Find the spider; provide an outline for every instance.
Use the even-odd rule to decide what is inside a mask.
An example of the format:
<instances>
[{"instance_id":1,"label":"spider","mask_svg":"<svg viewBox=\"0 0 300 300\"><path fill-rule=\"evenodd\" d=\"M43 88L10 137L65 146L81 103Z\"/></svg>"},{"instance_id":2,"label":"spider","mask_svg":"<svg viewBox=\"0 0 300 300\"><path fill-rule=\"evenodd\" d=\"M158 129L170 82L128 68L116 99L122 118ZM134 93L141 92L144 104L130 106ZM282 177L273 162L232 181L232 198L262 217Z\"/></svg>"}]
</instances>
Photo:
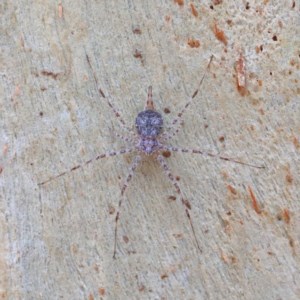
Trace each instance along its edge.
<instances>
[{"instance_id":1,"label":"spider","mask_svg":"<svg viewBox=\"0 0 300 300\"><path fill-rule=\"evenodd\" d=\"M121 189L121 194L115 219L113 257L116 258L117 246L118 226L120 217L120 213L125 193L134 174L137 168L142 162L143 158L150 157L157 161L172 184L179 196L189 222L197 248L201 252L200 244L197 238L191 216L190 215L191 206L188 200L184 199L180 186L169 168L163 154L165 151L172 152L176 152L200 154L221 159L221 160L230 161L239 164L261 169L265 166L259 166L247 163L231 158L196 149L181 148L170 145L166 142L176 135L180 129L183 123L182 117L187 109L196 97L202 84L204 79L213 59L212 55L197 88L182 109L172 121L172 126L163 132L164 124L163 117L155 108L152 96L152 87L148 86L148 94L146 104L143 111L138 114L135 120L136 133L131 128L127 127L125 122L108 97L105 96L103 92L99 87L98 80L90 62L90 58L86 55L87 62L91 70L100 96L105 99L112 110L115 116L120 122L121 127L130 135L126 137L122 135L116 134L120 139L127 142L131 142L131 147L116 151L110 151L99 155L94 158L87 161L68 170L37 184L41 186L72 171L74 171L102 158L130 153L135 151L137 153L130 166L128 174Z\"/></svg>"}]
</instances>

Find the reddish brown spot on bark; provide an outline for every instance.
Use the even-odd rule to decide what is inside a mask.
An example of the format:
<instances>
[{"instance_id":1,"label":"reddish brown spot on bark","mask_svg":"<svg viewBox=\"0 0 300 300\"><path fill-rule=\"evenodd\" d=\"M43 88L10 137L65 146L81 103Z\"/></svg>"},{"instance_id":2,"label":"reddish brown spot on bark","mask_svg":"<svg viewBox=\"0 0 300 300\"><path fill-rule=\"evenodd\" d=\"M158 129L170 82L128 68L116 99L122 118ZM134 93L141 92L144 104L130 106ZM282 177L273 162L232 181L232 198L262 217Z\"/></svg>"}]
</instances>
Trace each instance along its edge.
<instances>
[{"instance_id":1,"label":"reddish brown spot on bark","mask_svg":"<svg viewBox=\"0 0 300 300\"><path fill-rule=\"evenodd\" d=\"M58 14L59 18L63 18L63 7L61 3L59 3L58 6Z\"/></svg>"},{"instance_id":2,"label":"reddish brown spot on bark","mask_svg":"<svg viewBox=\"0 0 300 300\"><path fill-rule=\"evenodd\" d=\"M173 1L179 5L179 6L183 6L184 4L184 0L175 0Z\"/></svg>"},{"instance_id":3,"label":"reddish brown spot on bark","mask_svg":"<svg viewBox=\"0 0 300 300\"><path fill-rule=\"evenodd\" d=\"M255 211L257 214L261 214L261 210L256 198L255 195L250 186L248 186L248 190L252 201L252 206Z\"/></svg>"},{"instance_id":4,"label":"reddish brown spot on bark","mask_svg":"<svg viewBox=\"0 0 300 300\"><path fill-rule=\"evenodd\" d=\"M246 81L246 67L245 60L242 54L240 54L240 56L235 66L236 76L236 81L237 89L241 96L245 96L247 92Z\"/></svg>"},{"instance_id":5,"label":"reddish brown spot on bark","mask_svg":"<svg viewBox=\"0 0 300 300\"><path fill-rule=\"evenodd\" d=\"M297 137L295 136L293 136L293 143L296 149L299 149L300 147L300 143Z\"/></svg>"},{"instance_id":6,"label":"reddish brown spot on bark","mask_svg":"<svg viewBox=\"0 0 300 300\"><path fill-rule=\"evenodd\" d=\"M272 38L273 41L277 41L278 40L276 35L275 34Z\"/></svg>"},{"instance_id":7,"label":"reddish brown spot on bark","mask_svg":"<svg viewBox=\"0 0 300 300\"><path fill-rule=\"evenodd\" d=\"M191 11L193 15L193 16L197 17L198 16L198 12L195 7L193 3L190 3Z\"/></svg>"},{"instance_id":8,"label":"reddish brown spot on bark","mask_svg":"<svg viewBox=\"0 0 300 300\"><path fill-rule=\"evenodd\" d=\"M224 136L220 136L219 139L220 142L224 142L225 138Z\"/></svg>"},{"instance_id":9,"label":"reddish brown spot on bark","mask_svg":"<svg viewBox=\"0 0 300 300\"><path fill-rule=\"evenodd\" d=\"M3 172L3 168L4 167L0 166L0 174Z\"/></svg>"},{"instance_id":10,"label":"reddish brown spot on bark","mask_svg":"<svg viewBox=\"0 0 300 300\"><path fill-rule=\"evenodd\" d=\"M161 275L161 278L162 280L168 278L168 275L165 273Z\"/></svg>"},{"instance_id":11,"label":"reddish brown spot on bark","mask_svg":"<svg viewBox=\"0 0 300 300\"><path fill-rule=\"evenodd\" d=\"M109 214L111 214L111 215L115 213L115 209L111 204L110 206L109 204L108 209Z\"/></svg>"},{"instance_id":12,"label":"reddish brown spot on bark","mask_svg":"<svg viewBox=\"0 0 300 300\"><path fill-rule=\"evenodd\" d=\"M165 158L169 158L171 156L171 152L167 150L165 151L163 151L162 154Z\"/></svg>"},{"instance_id":13,"label":"reddish brown spot on bark","mask_svg":"<svg viewBox=\"0 0 300 300\"><path fill-rule=\"evenodd\" d=\"M165 15L165 19L168 23L170 21L171 17L167 15L166 17Z\"/></svg>"},{"instance_id":14,"label":"reddish brown spot on bark","mask_svg":"<svg viewBox=\"0 0 300 300\"><path fill-rule=\"evenodd\" d=\"M182 239L183 238L183 234L181 233L176 233L172 235L177 239Z\"/></svg>"},{"instance_id":15,"label":"reddish brown spot on bark","mask_svg":"<svg viewBox=\"0 0 300 300\"><path fill-rule=\"evenodd\" d=\"M169 200L174 201L176 200L176 197L171 195L171 196L168 197Z\"/></svg>"},{"instance_id":16,"label":"reddish brown spot on bark","mask_svg":"<svg viewBox=\"0 0 300 300\"><path fill-rule=\"evenodd\" d=\"M236 189L232 186L231 185L227 185L227 189L230 190L228 191L234 195L238 194L237 193Z\"/></svg>"},{"instance_id":17,"label":"reddish brown spot on bark","mask_svg":"<svg viewBox=\"0 0 300 300\"><path fill-rule=\"evenodd\" d=\"M233 24L233 21L230 19L229 19L225 22L230 26L234 25Z\"/></svg>"},{"instance_id":18,"label":"reddish brown spot on bark","mask_svg":"<svg viewBox=\"0 0 300 300\"><path fill-rule=\"evenodd\" d=\"M227 38L224 32L224 31L219 29L216 23L215 23L213 27L213 31L215 35L216 38L220 41L221 41L226 47L228 43Z\"/></svg>"},{"instance_id":19,"label":"reddish brown spot on bark","mask_svg":"<svg viewBox=\"0 0 300 300\"><path fill-rule=\"evenodd\" d=\"M91 293L88 298L88 300L94 300L94 297Z\"/></svg>"},{"instance_id":20,"label":"reddish brown spot on bark","mask_svg":"<svg viewBox=\"0 0 300 300\"><path fill-rule=\"evenodd\" d=\"M145 285L141 284L140 284L138 288L139 292L143 292L145 289L146 288Z\"/></svg>"},{"instance_id":21,"label":"reddish brown spot on bark","mask_svg":"<svg viewBox=\"0 0 300 300\"><path fill-rule=\"evenodd\" d=\"M224 1L222 0L214 0L212 1L214 5L218 5L222 3Z\"/></svg>"},{"instance_id":22,"label":"reddish brown spot on bark","mask_svg":"<svg viewBox=\"0 0 300 300\"><path fill-rule=\"evenodd\" d=\"M142 60L143 56L142 57L142 52L137 49L135 49L134 56L134 57Z\"/></svg>"},{"instance_id":23,"label":"reddish brown spot on bark","mask_svg":"<svg viewBox=\"0 0 300 300\"><path fill-rule=\"evenodd\" d=\"M127 236L123 236L123 240L126 244L127 243L129 242L129 238Z\"/></svg>"},{"instance_id":24,"label":"reddish brown spot on bark","mask_svg":"<svg viewBox=\"0 0 300 300\"><path fill-rule=\"evenodd\" d=\"M105 292L106 294L105 289L106 288L100 288L99 287L98 292L100 296L105 296Z\"/></svg>"},{"instance_id":25,"label":"reddish brown spot on bark","mask_svg":"<svg viewBox=\"0 0 300 300\"><path fill-rule=\"evenodd\" d=\"M200 43L199 40L194 39L190 38L189 40L188 38L188 45L192 48L198 48L200 47Z\"/></svg>"},{"instance_id":26,"label":"reddish brown spot on bark","mask_svg":"<svg viewBox=\"0 0 300 300\"><path fill-rule=\"evenodd\" d=\"M169 114L170 113L170 109L168 108L164 108L164 112L165 114Z\"/></svg>"},{"instance_id":27,"label":"reddish brown spot on bark","mask_svg":"<svg viewBox=\"0 0 300 300\"><path fill-rule=\"evenodd\" d=\"M61 73L56 73L49 71L43 70L42 72L41 70L41 75L51 77L55 80L57 79L57 78L60 74Z\"/></svg>"},{"instance_id":28,"label":"reddish brown spot on bark","mask_svg":"<svg viewBox=\"0 0 300 300\"><path fill-rule=\"evenodd\" d=\"M133 31L134 34L136 34L140 35L142 32L140 28L134 28Z\"/></svg>"},{"instance_id":29,"label":"reddish brown spot on bark","mask_svg":"<svg viewBox=\"0 0 300 300\"><path fill-rule=\"evenodd\" d=\"M4 157L8 152L8 147L9 149L8 144L5 144L3 147L3 150L2 151Z\"/></svg>"},{"instance_id":30,"label":"reddish brown spot on bark","mask_svg":"<svg viewBox=\"0 0 300 300\"><path fill-rule=\"evenodd\" d=\"M291 184L293 182L293 178L291 173L290 173L286 175L286 179L287 183Z\"/></svg>"},{"instance_id":31,"label":"reddish brown spot on bark","mask_svg":"<svg viewBox=\"0 0 300 300\"><path fill-rule=\"evenodd\" d=\"M263 81L259 79L257 81L259 87L262 87L263 83Z\"/></svg>"},{"instance_id":32,"label":"reddish brown spot on bark","mask_svg":"<svg viewBox=\"0 0 300 300\"><path fill-rule=\"evenodd\" d=\"M289 224L291 219L289 210L288 209L284 209L282 212L282 217L285 223L288 224Z\"/></svg>"},{"instance_id":33,"label":"reddish brown spot on bark","mask_svg":"<svg viewBox=\"0 0 300 300\"><path fill-rule=\"evenodd\" d=\"M175 176L176 181L179 181L180 180L180 176Z\"/></svg>"}]
</instances>

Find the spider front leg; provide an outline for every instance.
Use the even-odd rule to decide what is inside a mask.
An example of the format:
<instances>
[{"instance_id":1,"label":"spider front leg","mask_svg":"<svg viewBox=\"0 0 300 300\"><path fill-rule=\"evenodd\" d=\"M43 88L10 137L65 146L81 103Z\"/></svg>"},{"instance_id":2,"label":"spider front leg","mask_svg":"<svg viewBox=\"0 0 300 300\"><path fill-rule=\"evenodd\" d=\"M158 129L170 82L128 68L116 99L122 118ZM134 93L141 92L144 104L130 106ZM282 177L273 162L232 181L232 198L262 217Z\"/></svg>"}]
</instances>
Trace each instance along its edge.
<instances>
[{"instance_id":1,"label":"spider front leg","mask_svg":"<svg viewBox=\"0 0 300 300\"><path fill-rule=\"evenodd\" d=\"M99 87L99 86L96 74L92 67L89 56L86 53L86 59L89 66L92 72L93 78L98 92L100 97L104 98L109 106L113 112L115 116L119 121L122 129L126 130L128 133L133 134L133 130L126 125L126 123L119 112L112 103L111 99L109 96L105 96L104 92Z\"/></svg>"},{"instance_id":2,"label":"spider front leg","mask_svg":"<svg viewBox=\"0 0 300 300\"><path fill-rule=\"evenodd\" d=\"M183 196L180 188L169 168L165 160L162 155L158 155L157 159L164 171L168 178L172 183L180 197L182 205L184 206L185 212L190 224L192 231L197 247L200 252L202 252L198 240L196 236L195 231L193 224L192 219L190 215L189 211L191 208L191 206L189 202L183 198Z\"/></svg>"},{"instance_id":3,"label":"spider front leg","mask_svg":"<svg viewBox=\"0 0 300 300\"><path fill-rule=\"evenodd\" d=\"M212 54L209 61L209 62L201 79L196 90L194 92L180 112L177 115L174 119L171 124L175 131L168 134L166 134L166 138L169 139L176 135L182 126L183 122L182 119L184 114L187 109L191 104L196 97L205 78L207 71L209 68L214 56Z\"/></svg>"},{"instance_id":4,"label":"spider front leg","mask_svg":"<svg viewBox=\"0 0 300 300\"><path fill-rule=\"evenodd\" d=\"M77 165L68 170L61 173L55 176L51 177L44 181L38 183L38 186L41 186L49 182L67 174L80 168L82 168L90 163L103 158L107 157L120 155L129 153L135 150L135 148L128 148L130 149L126 149L118 151L111 151L98 155L94 158L87 161L86 161L82 164Z\"/></svg>"},{"instance_id":5,"label":"spider front leg","mask_svg":"<svg viewBox=\"0 0 300 300\"><path fill-rule=\"evenodd\" d=\"M141 161L141 156L137 155L131 165L129 170L129 174L128 174L126 179L122 187L121 192L121 197L118 204L118 209L115 220L115 226L114 243L113 256L114 260L116 258L117 238L118 223L120 215L120 211L122 203L124 198L124 194L132 178L137 167Z\"/></svg>"}]
</instances>

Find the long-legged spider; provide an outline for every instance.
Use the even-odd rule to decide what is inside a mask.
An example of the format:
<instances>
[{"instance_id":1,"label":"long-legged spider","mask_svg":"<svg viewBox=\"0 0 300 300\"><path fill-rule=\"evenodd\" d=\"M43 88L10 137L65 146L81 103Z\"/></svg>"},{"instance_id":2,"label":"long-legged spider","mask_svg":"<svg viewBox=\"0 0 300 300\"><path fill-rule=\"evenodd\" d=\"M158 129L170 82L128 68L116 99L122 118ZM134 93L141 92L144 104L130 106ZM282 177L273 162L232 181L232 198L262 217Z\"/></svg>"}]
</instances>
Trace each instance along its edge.
<instances>
[{"instance_id":1,"label":"long-legged spider","mask_svg":"<svg viewBox=\"0 0 300 300\"><path fill-rule=\"evenodd\" d=\"M134 132L128 127L123 119L108 97L107 98L99 87L98 81L92 67L88 56L86 56L87 61L92 72L94 80L98 89L99 95L105 99L112 110L115 116L120 122L122 128L126 130L130 137L126 137L121 135L116 135L124 141L131 142L132 147L116 151L110 151L99 155L94 158L87 161L80 165L75 166L68 170L37 184L41 186L55 179L64 175L69 172L74 171L94 161L107 157L130 153L136 151L137 153L129 169L129 172L121 189L121 196L118 204L118 208L115 219L113 258L116 258L117 241L118 225L120 216L120 212L124 197L125 192L133 176L136 169L141 162L143 157L151 157L158 161L164 172L175 188L179 196L187 217L198 249L201 253L200 245L198 241L189 211L191 208L189 201L185 199L178 184L169 168L163 155L163 151L201 154L212 157L216 157L222 160L229 161L239 164L261 169L265 166L259 166L247 163L231 158L196 149L178 148L165 143L178 133L183 122L182 118L186 110L197 96L198 92L213 59L212 55L204 73L199 83L197 88L181 110L174 119L171 126L168 131L163 131L163 118L161 114L156 111L152 97L152 87L148 86L148 96L144 110L138 113L135 122L136 132Z\"/></svg>"}]
</instances>

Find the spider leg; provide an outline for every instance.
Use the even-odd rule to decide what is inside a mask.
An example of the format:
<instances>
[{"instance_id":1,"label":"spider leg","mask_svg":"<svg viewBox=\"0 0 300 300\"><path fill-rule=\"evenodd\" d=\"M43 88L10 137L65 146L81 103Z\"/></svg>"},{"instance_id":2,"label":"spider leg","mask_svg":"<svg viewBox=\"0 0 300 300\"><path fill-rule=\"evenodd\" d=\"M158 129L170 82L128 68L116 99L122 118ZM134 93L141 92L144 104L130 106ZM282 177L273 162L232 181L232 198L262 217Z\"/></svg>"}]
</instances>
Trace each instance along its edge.
<instances>
[{"instance_id":1,"label":"spider leg","mask_svg":"<svg viewBox=\"0 0 300 300\"><path fill-rule=\"evenodd\" d=\"M114 260L116 258L117 238L118 223L120 215L120 211L122 203L124 198L124 194L128 186L128 185L132 178L137 167L141 161L141 156L137 155L131 165L129 170L129 174L128 174L126 179L122 187L121 192L121 197L118 204L118 209L115 220L115 226L114 243L113 256Z\"/></svg>"},{"instance_id":2,"label":"spider leg","mask_svg":"<svg viewBox=\"0 0 300 300\"><path fill-rule=\"evenodd\" d=\"M182 126L184 122L181 118L177 126L171 126L167 127L165 131L161 134L161 137L163 140L164 141L170 140L172 138L178 133Z\"/></svg>"},{"instance_id":3,"label":"spider leg","mask_svg":"<svg viewBox=\"0 0 300 300\"><path fill-rule=\"evenodd\" d=\"M114 132L114 135L121 139L122 141L127 142L133 142L135 138L136 140L137 138L137 134L133 133L132 136L124 136L116 132Z\"/></svg>"},{"instance_id":4,"label":"spider leg","mask_svg":"<svg viewBox=\"0 0 300 300\"><path fill-rule=\"evenodd\" d=\"M146 100L145 110L155 110L154 105L154 104L152 96L152 86L149 86L148 89L147 102Z\"/></svg>"},{"instance_id":5,"label":"spider leg","mask_svg":"<svg viewBox=\"0 0 300 300\"><path fill-rule=\"evenodd\" d=\"M172 122L172 125L176 128L174 133L169 134L169 138L170 138L176 134L180 129L182 125L182 124L181 120L183 115L194 99L197 95L202 84L205 78L207 71L209 68L214 56L212 55L210 58L209 62L203 75L199 83L197 88L194 92L193 94L186 103L182 110L180 111ZM179 123L179 124L176 123L180 122ZM176 125L178 126L175 126Z\"/></svg>"},{"instance_id":6,"label":"spider leg","mask_svg":"<svg viewBox=\"0 0 300 300\"><path fill-rule=\"evenodd\" d=\"M130 149L125 149L118 151L110 151L99 155L94 158L87 161L86 161L82 164L77 165L68 170L50 178L44 181L38 183L38 186L41 186L47 183L64 175L71 172L83 167L95 161L106 157L115 156L123 154L129 153L135 150L135 148L128 148Z\"/></svg>"},{"instance_id":7,"label":"spider leg","mask_svg":"<svg viewBox=\"0 0 300 300\"><path fill-rule=\"evenodd\" d=\"M180 188L169 168L165 160L162 155L158 155L157 159L164 171L164 172L172 183L180 197L182 205L184 206L185 212L190 224L192 231L197 247L200 252L202 252L198 240L196 236L195 231L193 224L192 219L190 215L189 211L191 208L191 206L189 202L183 198L183 196Z\"/></svg>"},{"instance_id":8,"label":"spider leg","mask_svg":"<svg viewBox=\"0 0 300 300\"><path fill-rule=\"evenodd\" d=\"M265 167L266 166L262 166L246 163L236 159L223 156L209 152L204 151L197 149L191 149L181 148L170 146L162 146L163 151L164 150L167 150L171 152L179 152L186 153L199 154L211 157L215 157L225 161L228 161L247 166L260 169L264 169Z\"/></svg>"},{"instance_id":9,"label":"spider leg","mask_svg":"<svg viewBox=\"0 0 300 300\"><path fill-rule=\"evenodd\" d=\"M108 96L107 98L99 86L97 78L95 73L93 69L89 58L87 54L86 53L86 58L89 66L92 72L95 84L96 84L97 90L100 96L100 97L104 98L107 102L109 107L111 108L114 113L116 118L118 119L121 124L121 127L127 131L131 133L132 133L132 129L128 127L127 127L126 123L118 111L114 106L110 100L112 99Z\"/></svg>"}]
</instances>

